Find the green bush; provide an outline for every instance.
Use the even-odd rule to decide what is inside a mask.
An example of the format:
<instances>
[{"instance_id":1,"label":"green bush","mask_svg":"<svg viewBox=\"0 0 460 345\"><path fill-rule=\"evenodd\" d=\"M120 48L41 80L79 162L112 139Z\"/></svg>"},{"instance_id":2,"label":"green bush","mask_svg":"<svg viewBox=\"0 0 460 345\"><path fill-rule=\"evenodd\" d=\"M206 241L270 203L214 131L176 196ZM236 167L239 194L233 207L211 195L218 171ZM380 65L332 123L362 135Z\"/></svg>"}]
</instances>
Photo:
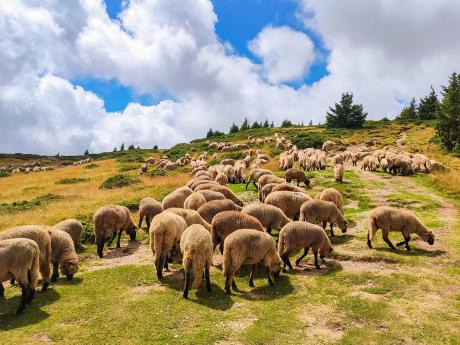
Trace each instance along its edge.
<instances>
[{"instance_id":1,"label":"green bush","mask_svg":"<svg viewBox=\"0 0 460 345\"><path fill-rule=\"evenodd\" d=\"M6 170L2 170L1 172L0 170L0 177L6 177L11 176L11 172Z\"/></svg>"},{"instance_id":2,"label":"green bush","mask_svg":"<svg viewBox=\"0 0 460 345\"><path fill-rule=\"evenodd\" d=\"M110 189L123 187L128 186L132 184L140 182L139 179L133 176L125 174L117 174L108 178L104 181L102 183L100 186L101 189Z\"/></svg>"},{"instance_id":3,"label":"green bush","mask_svg":"<svg viewBox=\"0 0 460 345\"><path fill-rule=\"evenodd\" d=\"M304 149L310 147L319 149L322 147L323 143L325 140L325 135L321 133L312 133L298 132L297 137L292 139L292 143L297 146L298 149Z\"/></svg>"},{"instance_id":4,"label":"green bush","mask_svg":"<svg viewBox=\"0 0 460 345\"><path fill-rule=\"evenodd\" d=\"M73 184L78 183L87 182L91 179L89 178L64 178L57 181L56 184Z\"/></svg>"},{"instance_id":5,"label":"green bush","mask_svg":"<svg viewBox=\"0 0 460 345\"><path fill-rule=\"evenodd\" d=\"M123 164L119 165L118 168L117 168L119 172L129 171L136 170L139 168L139 165L131 164Z\"/></svg>"},{"instance_id":6,"label":"green bush","mask_svg":"<svg viewBox=\"0 0 460 345\"><path fill-rule=\"evenodd\" d=\"M9 203L4 203L0 205L0 213L14 213L35 208L41 207L53 201L59 200L63 198L62 196L50 193L37 197L31 200L24 200L16 201Z\"/></svg>"},{"instance_id":7,"label":"green bush","mask_svg":"<svg viewBox=\"0 0 460 345\"><path fill-rule=\"evenodd\" d=\"M135 150L128 150L130 151L126 151L118 152L117 157L117 161L121 163L143 162L144 162L144 155L141 151Z\"/></svg>"},{"instance_id":8,"label":"green bush","mask_svg":"<svg viewBox=\"0 0 460 345\"><path fill-rule=\"evenodd\" d=\"M127 200L123 200L117 203L119 205L127 207L131 212L135 212L139 211L139 206L140 198L135 198L137 199Z\"/></svg>"},{"instance_id":9,"label":"green bush","mask_svg":"<svg viewBox=\"0 0 460 345\"><path fill-rule=\"evenodd\" d=\"M158 169L151 171L146 174L151 177L162 176L166 176L168 172L164 169Z\"/></svg>"},{"instance_id":10,"label":"green bush","mask_svg":"<svg viewBox=\"0 0 460 345\"><path fill-rule=\"evenodd\" d=\"M93 229L92 220L92 216L90 215L80 215L76 216L77 221L78 219L82 224L83 228L81 236L81 240L82 244L94 244L95 242L95 234Z\"/></svg>"},{"instance_id":11,"label":"green bush","mask_svg":"<svg viewBox=\"0 0 460 345\"><path fill-rule=\"evenodd\" d=\"M226 159L233 159L237 160L240 159L244 159L246 156L246 154L242 152L231 152L224 154L221 159L221 160Z\"/></svg>"},{"instance_id":12,"label":"green bush","mask_svg":"<svg viewBox=\"0 0 460 345\"><path fill-rule=\"evenodd\" d=\"M191 151L191 147L189 144L182 143L178 144L177 144L165 152L165 153L171 161L174 161L185 155L187 153Z\"/></svg>"},{"instance_id":13,"label":"green bush","mask_svg":"<svg viewBox=\"0 0 460 345\"><path fill-rule=\"evenodd\" d=\"M279 148L274 147L272 148L271 148L269 153L270 157L274 157L279 155L285 150L283 150Z\"/></svg>"},{"instance_id":14,"label":"green bush","mask_svg":"<svg viewBox=\"0 0 460 345\"><path fill-rule=\"evenodd\" d=\"M93 169L99 167L99 165L95 163L91 163L86 165L83 167L86 169Z\"/></svg>"}]
</instances>

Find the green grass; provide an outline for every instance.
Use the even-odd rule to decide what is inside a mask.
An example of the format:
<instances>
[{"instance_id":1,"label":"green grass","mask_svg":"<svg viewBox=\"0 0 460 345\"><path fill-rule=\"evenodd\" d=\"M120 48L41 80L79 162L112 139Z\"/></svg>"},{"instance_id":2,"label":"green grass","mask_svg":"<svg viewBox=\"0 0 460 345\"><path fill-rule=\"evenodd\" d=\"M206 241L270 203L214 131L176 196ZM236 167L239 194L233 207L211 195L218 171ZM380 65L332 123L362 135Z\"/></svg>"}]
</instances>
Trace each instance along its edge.
<instances>
[{"instance_id":1,"label":"green grass","mask_svg":"<svg viewBox=\"0 0 460 345\"><path fill-rule=\"evenodd\" d=\"M91 163L86 165L85 164L84 169L93 169L98 167L101 166L95 163Z\"/></svg>"},{"instance_id":2,"label":"green grass","mask_svg":"<svg viewBox=\"0 0 460 345\"><path fill-rule=\"evenodd\" d=\"M104 181L102 183L100 186L101 189L108 189L119 188L131 185L135 183L139 183L140 181L139 179L133 176L124 174L117 174L108 178Z\"/></svg>"},{"instance_id":3,"label":"green grass","mask_svg":"<svg viewBox=\"0 0 460 345\"><path fill-rule=\"evenodd\" d=\"M0 173L0 178L3 177L7 177L11 176L11 172L7 170L1 170Z\"/></svg>"},{"instance_id":4,"label":"green grass","mask_svg":"<svg viewBox=\"0 0 460 345\"><path fill-rule=\"evenodd\" d=\"M87 182L91 179L89 178L64 178L57 181L56 180L56 184L71 184Z\"/></svg>"},{"instance_id":5,"label":"green grass","mask_svg":"<svg viewBox=\"0 0 460 345\"><path fill-rule=\"evenodd\" d=\"M122 164L117 167L117 170L120 172L130 171L139 169L140 166L136 164Z\"/></svg>"},{"instance_id":6,"label":"green grass","mask_svg":"<svg viewBox=\"0 0 460 345\"><path fill-rule=\"evenodd\" d=\"M39 196L31 200L23 200L0 204L0 213L13 214L19 212L42 207L52 202L63 199L63 197L59 195L49 193L44 195Z\"/></svg>"}]
</instances>

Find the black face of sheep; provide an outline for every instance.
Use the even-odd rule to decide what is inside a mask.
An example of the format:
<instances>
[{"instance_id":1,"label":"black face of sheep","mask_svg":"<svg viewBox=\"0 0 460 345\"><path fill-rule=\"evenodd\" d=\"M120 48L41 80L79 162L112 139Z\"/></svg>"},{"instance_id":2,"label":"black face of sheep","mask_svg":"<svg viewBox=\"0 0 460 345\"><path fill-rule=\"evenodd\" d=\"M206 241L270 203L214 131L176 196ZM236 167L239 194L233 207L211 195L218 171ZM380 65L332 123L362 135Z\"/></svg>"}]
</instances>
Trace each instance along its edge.
<instances>
[{"instance_id":1,"label":"black face of sheep","mask_svg":"<svg viewBox=\"0 0 460 345\"><path fill-rule=\"evenodd\" d=\"M427 241L428 244L433 245L434 243L434 236L432 235L430 235Z\"/></svg>"},{"instance_id":2,"label":"black face of sheep","mask_svg":"<svg viewBox=\"0 0 460 345\"><path fill-rule=\"evenodd\" d=\"M126 231L129 236L131 241L132 241L136 240L136 235L137 231L136 233L137 228L131 228Z\"/></svg>"},{"instance_id":3,"label":"black face of sheep","mask_svg":"<svg viewBox=\"0 0 460 345\"><path fill-rule=\"evenodd\" d=\"M243 207L244 206L242 201L240 199L239 202L238 200L236 204L241 207Z\"/></svg>"}]
</instances>

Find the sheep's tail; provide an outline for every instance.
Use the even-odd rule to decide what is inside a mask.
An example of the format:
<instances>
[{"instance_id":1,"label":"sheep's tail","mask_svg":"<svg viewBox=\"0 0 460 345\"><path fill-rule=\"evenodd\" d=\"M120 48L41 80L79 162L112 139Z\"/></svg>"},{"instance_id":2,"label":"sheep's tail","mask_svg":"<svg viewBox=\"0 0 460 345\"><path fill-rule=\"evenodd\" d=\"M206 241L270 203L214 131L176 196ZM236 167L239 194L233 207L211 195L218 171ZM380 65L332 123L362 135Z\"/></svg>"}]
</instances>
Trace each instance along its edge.
<instances>
[{"instance_id":1,"label":"sheep's tail","mask_svg":"<svg viewBox=\"0 0 460 345\"><path fill-rule=\"evenodd\" d=\"M39 277L39 251L36 251L33 256L30 268L28 274L28 285L30 289L34 290L36 287Z\"/></svg>"},{"instance_id":2,"label":"sheep's tail","mask_svg":"<svg viewBox=\"0 0 460 345\"><path fill-rule=\"evenodd\" d=\"M370 229L368 235L368 239L371 241L373 241L378 230L378 227L376 223L376 219L375 218L371 218L371 224Z\"/></svg>"}]
</instances>

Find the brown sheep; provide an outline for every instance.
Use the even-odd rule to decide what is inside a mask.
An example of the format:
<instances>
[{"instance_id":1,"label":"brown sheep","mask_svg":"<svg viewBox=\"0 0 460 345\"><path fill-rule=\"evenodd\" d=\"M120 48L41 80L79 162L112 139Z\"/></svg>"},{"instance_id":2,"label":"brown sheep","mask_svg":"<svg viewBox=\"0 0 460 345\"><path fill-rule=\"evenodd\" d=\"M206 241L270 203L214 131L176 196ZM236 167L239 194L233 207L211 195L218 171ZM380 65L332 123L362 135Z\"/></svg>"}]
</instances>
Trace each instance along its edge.
<instances>
[{"instance_id":1,"label":"brown sheep","mask_svg":"<svg viewBox=\"0 0 460 345\"><path fill-rule=\"evenodd\" d=\"M334 164L333 171L334 177L336 182L342 182L343 180L344 170L344 166L341 164L336 164L335 166Z\"/></svg>"},{"instance_id":2,"label":"brown sheep","mask_svg":"<svg viewBox=\"0 0 460 345\"><path fill-rule=\"evenodd\" d=\"M321 200L333 202L335 204L342 214L344 213L343 206L343 199L342 195L337 189L333 188L326 188L320 193L319 198Z\"/></svg>"},{"instance_id":3,"label":"brown sheep","mask_svg":"<svg viewBox=\"0 0 460 345\"><path fill-rule=\"evenodd\" d=\"M243 206L243 201L239 198L227 187L216 184L215 185L211 184L204 184L206 185L201 185L196 188L195 191L199 191L204 189L209 190L216 191L221 193L228 199L233 201L236 205Z\"/></svg>"},{"instance_id":4,"label":"brown sheep","mask_svg":"<svg viewBox=\"0 0 460 345\"><path fill-rule=\"evenodd\" d=\"M81 235L83 228L82 223L79 221L75 219L66 219L56 224L51 228L55 229L62 230L70 235L74 243L75 248L77 249L82 247L81 244Z\"/></svg>"},{"instance_id":5,"label":"brown sheep","mask_svg":"<svg viewBox=\"0 0 460 345\"><path fill-rule=\"evenodd\" d=\"M206 190L199 190L201 191L196 191L201 194L205 197L207 203L208 202L214 200L223 200L227 198L221 193L216 191Z\"/></svg>"},{"instance_id":6,"label":"brown sheep","mask_svg":"<svg viewBox=\"0 0 460 345\"><path fill-rule=\"evenodd\" d=\"M285 171L285 176L286 182L290 183L293 180L297 180L297 186L299 186L300 182L304 183L306 187L309 187L310 183L310 182L305 173L299 170L294 168L289 169Z\"/></svg>"},{"instance_id":7,"label":"brown sheep","mask_svg":"<svg viewBox=\"0 0 460 345\"><path fill-rule=\"evenodd\" d=\"M301 206L300 211L300 216L299 220L308 222L313 223L318 222L322 222L324 230L326 228L326 224L330 223L331 236L334 236L333 228L333 224L336 224L341 230L344 234L347 230L348 224L340 211L333 202L315 199L307 201Z\"/></svg>"},{"instance_id":8,"label":"brown sheep","mask_svg":"<svg viewBox=\"0 0 460 345\"><path fill-rule=\"evenodd\" d=\"M59 267L60 265L62 275L65 275L67 280L71 281L79 269L79 260L72 239L69 234L61 230L49 228L48 231L51 241L51 262L53 265L53 273L51 277L51 282L56 282L59 277Z\"/></svg>"},{"instance_id":9,"label":"brown sheep","mask_svg":"<svg viewBox=\"0 0 460 345\"><path fill-rule=\"evenodd\" d=\"M256 183L262 175L268 174L273 175L272 171L265 169L255 168L257 169L252 169L250 172L250 174L246 184L246 190L247 190L249 183L252 182L256 189L257 191L258 189L258 187Z\"/></svg>"},{"instance_id":10,"label":"brown sheep","mask_svg":"<svg viewBox=\"0 0 460 345\"><path fill-rule=\"evenodd\" d=\"M162 203L163 209L171 208L174 207L178 207L183 208L185 200L189 195L193 193L193 189L186 187L180 187L175 190L169 194L163 199Z\"/></svg>"},{"instance_id":11,"label":"brown sheep","mask_svg":"<svg viewBox=\"0 0 460 345\"><path fill-rule=\"evenodd\" d=\"M275 206L281 209L286 216L294 220L298 219L300 212L300 208L305 201L311 200L311 197L304 193L295 192L287 191L277 191L269 194L265 200L265 203Z\"/></svg>"},{"instance_id":12,"label":"brown sheep","mask_svg":"<svg viewBox=\"0 0 460 345\"><path fill-rule=\"evenodd\" d=\"M252 216L258 219L265 228L267 233L271 234L272 229L280 229L284 226L291 221L278 207L271 205L263 203L254 203L244 207L242 212Z\"/></svg>"},{"instance_id":13,"label":"brown sheep","mask_svg":"<svg viewBox=\"0 0 460 345\"><path fill-rule=\"evenodd\" d=\"M208 202L199 208L198 212L203 219L209 223L212 223L213 218L217 214L224 211L231 211L229 210L238 211L242 209L242 208L236 205L233 201L227 199L223 200L215 200Z\"/></svg>"},{"instance_id":14,"label":"brown sheep","mask_svg":"<svg viewBox=\"0 0 460 345\"><path fill-rule=\"evenodd\" d=\"M163 212L163 208L162 204L153 198L149 197L148 197L141 199L139 206L139 222L138 227L140 230L144 217L146 218L147 230L149 229L151 221L152 221L153 217L162 212Z\"/></svg>"},{"instance_id":15,"label":"brown sheep","mask_svg":"<svg viewBox=\"0 0 460 345\"><path fill-rule=\"evenodd\" d=\"M207 201L203 194L198 192L194 192L185 199L184 206L185 209L189 209L196 210L200 207L207 202Z\"/></svg>"},{"instance_id":16,"label":"brown sheep","mask_svg":"<svg viewBox=\"0 0 460 345\"><path fill-rule=\"evenodd\" d=\"M171 208L164 211L172 212L179 216L183 218L188 226L190 226L194 224L199 224L201 225L209 231L211 230L211 225L201 217L198 211L193 210L189 209L175 208Z\"/></svg>"}]
</instances>

